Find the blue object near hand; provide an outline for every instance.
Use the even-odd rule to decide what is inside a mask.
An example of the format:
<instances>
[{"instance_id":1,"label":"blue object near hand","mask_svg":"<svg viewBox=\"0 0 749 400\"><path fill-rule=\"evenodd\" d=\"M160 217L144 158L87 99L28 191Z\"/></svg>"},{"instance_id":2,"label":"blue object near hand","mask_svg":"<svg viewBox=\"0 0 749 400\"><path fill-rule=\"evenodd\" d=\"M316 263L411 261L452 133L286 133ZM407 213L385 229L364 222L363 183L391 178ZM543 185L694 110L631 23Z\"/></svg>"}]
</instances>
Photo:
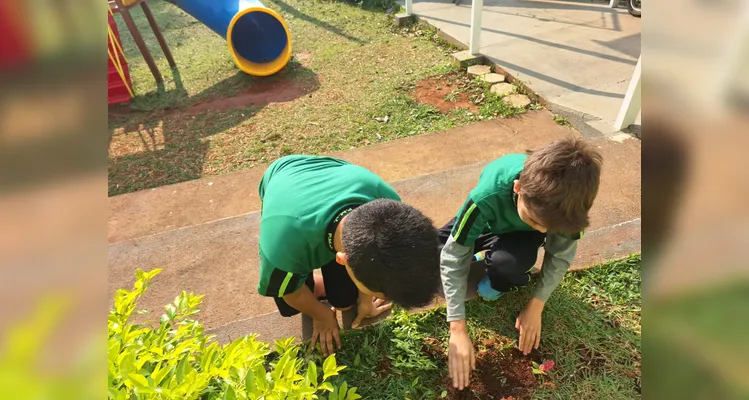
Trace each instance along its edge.
<instances>
[{"instance_id":1,"label":"blue object near hand","mask_svg":"<svg viewBox=\"0 0 749 400\"><path fill-rule=\"evenodd\" d=\"M485 300L493 301L498 299L502 294L502 292L496 290L491 287L491 283L489 279L488 275L487 275L479 282L477 291L479 296Z\"/></svg>"}]
</instances>

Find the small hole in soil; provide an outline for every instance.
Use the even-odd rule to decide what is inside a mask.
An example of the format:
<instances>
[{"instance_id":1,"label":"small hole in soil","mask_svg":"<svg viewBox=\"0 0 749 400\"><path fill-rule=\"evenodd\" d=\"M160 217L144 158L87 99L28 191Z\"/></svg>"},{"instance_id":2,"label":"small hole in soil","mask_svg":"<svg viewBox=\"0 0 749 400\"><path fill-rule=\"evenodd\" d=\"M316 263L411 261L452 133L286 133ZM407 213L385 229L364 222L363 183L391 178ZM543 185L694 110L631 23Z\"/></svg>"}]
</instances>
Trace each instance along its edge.
<instances>
[{"instance_id":1,"label":"small hole in soil","mask_svg":"<svg viewBox=\"0 0 749 400\"><path fill-rule=\"evenodd\" d=\"M508 346L508 339L499 336L483 341L482 345L484 349L477 353L477 369L472 373L469 387L461 391L452 387L452 382L446 373L440 384L448 393L447 399L476 400L485 400L506 399L521 400L529 398L533 390L541 386L541 380L532 373L532 360L540 364L544 359L543 354L536 350L527 356L523 355L517 348ZM432 358L445 360L446 356L438 341L431 339L425 341L425 350Z\"/></svg>"}]
</instances>

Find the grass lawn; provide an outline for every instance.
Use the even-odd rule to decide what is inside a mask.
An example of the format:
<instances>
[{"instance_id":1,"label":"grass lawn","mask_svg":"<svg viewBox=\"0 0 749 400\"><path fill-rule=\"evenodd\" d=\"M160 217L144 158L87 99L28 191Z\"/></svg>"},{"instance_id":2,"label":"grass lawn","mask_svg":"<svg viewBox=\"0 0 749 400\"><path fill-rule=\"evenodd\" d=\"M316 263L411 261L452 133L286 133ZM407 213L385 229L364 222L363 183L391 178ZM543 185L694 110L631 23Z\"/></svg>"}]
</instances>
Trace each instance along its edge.
<instances>
[{"instance_id":1,"label":"grass lawn","mask_svg":"<svg viewBox=\"0 0 749 400\"><path fill-rule=\"evenodd\" d=\"M182 292L159 319L136 326L129 321L137 307L138 298L148 286L146 274L139 269L133 291L118 291L109 319L109 380L110 398L121 398L115 392L144 390L142 398L162 398L160 389L168 399L175 390L191 390L202 399L255 398L250 393L282 395L290 391L299 394L308 389L327 400L342 399L337 393L353 387L365 399L387 400L420 399L640 399L641 353L641 256L633 255L624 259L568 274L547 303L543 318L541 346L526 357L518 353L514 319L532 294L532 287L504 295L496 302L467 301L468 328L477 352L477 366L468 389L459 392L452 388L447 374L446 349L448 330L444 306L418 313L395 310L391 316L378 324L358 330L346 330L342 336L343 348L324 361L319 351L311 351L308 345L292 346L294 338L277 340L274 353L254 336L242 337L220 346L191 315L196 315L202 297ZM729 398L727 388L721 383L729 372L742 379L741 365L724 364L722 370L706 369L700 353L708 344L715 348L715 341L700 343L693 339L702 336L695 332L674 332L667 339L663 326L657 326L657 345L666 349L670 358L656 360L656 369L661 378L653 386L689 397L699 392L705 398ZM702 308L703 298L693 298L696 303L680 302L658 316L681 327L694 322L683 318L694 311L702 327L716 330L716 326ZM731 327L721 336L733 344L742 340L741 327ZM717 300L746 298L745 286L740 286ZM734 303L720 318L742 311L740 303ZM340 375L330 374L330 361L340 366ZM322 379L331 378L322 387L317 372L319 368L326 372ZM147 272L152 278L160 271Z\"/></svg>"},{"instance_id":2,"label":"grass lawn","mask_svg":"<svg viewBox=\"0 0 749 400\"><path fill-rule=\"evenodd\" d=\"M337 354L338 361L347 366L340 378L357 387L365 399L433 399L437 398L498 399L552 398L561 399L639 399L641 330L640 325L640 255L634 256L584 271L570 273L548 301L544 314L541 346L536 354L524 358L517 350L517 333L514 328L514 319L532 294L532 288L505 295L496 302L472 301L467 304L469 331L478 350L478 367L480 371L472 380L473 393L454 393L448 384L445 358L448 330L443 307L415 315L399 310L390 318L370 328L345 332L343 349ZM545 377L531 373L533 359L538 363L552 359L556 365Z\"/></svg>"},{"instance_id":3,"label":"grass lawn","mask_svg":"<svg viewBox=\"0 0 749 400\"><path fill-rule=\"evenodd\" d=\"M450 55L454 50L432 31L421 26L395 28L391 15L385 14L389 0L365 1L365 5L337 1L269 0L264 3L282 14L292 30L294 56L285 70L271 77L255 78L240 72L233 63L224 40L178 8L163 1L149 2L179 67L171 71L140 9L133 9L133 15L166 80L165 85L157 86L121 19L117 19L136 94L130 106L111 109L109 117L109 196L267 164L281 156L294 153L322 154L452 127L492 117L511 115L522 111L503 106L496 96L488 96L474 112L461 108L445 111L416 101L412 93L420 79L452 73ZM447 102L459 100L461 87L444 94Z\"/></svg>"}]
</instances>

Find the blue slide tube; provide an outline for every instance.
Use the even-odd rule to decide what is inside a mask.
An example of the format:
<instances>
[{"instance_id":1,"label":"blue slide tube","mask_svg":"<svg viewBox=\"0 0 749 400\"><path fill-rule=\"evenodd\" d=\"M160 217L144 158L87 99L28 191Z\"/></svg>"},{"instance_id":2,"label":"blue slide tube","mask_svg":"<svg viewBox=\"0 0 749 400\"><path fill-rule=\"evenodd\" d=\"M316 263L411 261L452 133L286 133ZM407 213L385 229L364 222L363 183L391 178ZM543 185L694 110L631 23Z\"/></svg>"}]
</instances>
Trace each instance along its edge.
<instances>
[{"instance_id":1,"label":"blue slide tube","mask_svg":"<svg viewBox=\"0 0 749 400\"><path fill-rule=\"evenodd\" d=\"M274 74L284 68L291 56L291 35L285 20L276 12L266 7L258 0L173 0L174 4L226 39L228 44L229 50L237 66L246 73L257 76L266 76Z\"/></svg>"}]
</instances>

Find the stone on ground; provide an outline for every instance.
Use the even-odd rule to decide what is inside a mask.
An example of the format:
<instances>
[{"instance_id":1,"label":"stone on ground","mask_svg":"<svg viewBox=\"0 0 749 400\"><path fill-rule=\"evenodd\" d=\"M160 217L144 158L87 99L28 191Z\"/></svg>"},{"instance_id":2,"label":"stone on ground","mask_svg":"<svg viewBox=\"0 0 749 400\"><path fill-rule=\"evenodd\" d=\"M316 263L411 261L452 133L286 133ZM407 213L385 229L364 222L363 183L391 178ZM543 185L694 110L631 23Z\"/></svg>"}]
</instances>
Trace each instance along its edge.
<instances>
[{"instance_id":1,"label":"stone on ground","mask_svg":"<svg viewBox=\"0 0 749 400\"><path fill-rule=\"evenodd\" d=\"M472 55L468 49L463 51L457 52L452 55L455 63L459 68L459 69L463 70L472 65L482 64L484 61L484 57L481 55Z\"/></svg>"},{"instance_id":2,"label":"stone on ground","mask_svg":"<svg viewBox=\"0 0 749 400\"><path fill-rule=\"evenodd\" d=\"M484 75L482 79L486 82L490 84L497 84L505 81L505 76L500 74L494 73L489 73L485 75Z\"/></svg>"},{"instance_id":3,"label":"stone on ground","mask_svg":"<svg viewBox=\"0 0 749 400\"><path fill-rule=\"evenodd\" d=\"M472 65L467 68L467 72L469 77L474 77L487 75L487 74L491 73L490 67L485 65Z\"/></svg>"},{"instance_id":4,"label":"stone on ground","mask_svg":"<svg viewBox=\"0 0 749 400\"><path fill-rule=\"evenodd\" d=\"M531 101L528 96L521 94L512 94L502 98L503 103L510 105L514 107L523 108L531 104Z\"/></svg>"},{"instance_id":5,"label":"stone on ground","mask_svg":"<svg viewBox=\"0 0 749 400\"><path fill-rule=\"evenodd\" d=\"M514 86L508 83L499 83L492 86L491 85L490 92L501 96L503 96L512 93L514 90Z\"/></svg>"},{"instance_id":6,"label":"stone on ground","mask_svg":"<svg viewBox=\"0 0 749 400\"><path fill-rule=\"evenodd\" d=\"M409 15L404 13L400 14L397 14L395 17L396 24L399 26L404 26L414 22L414 18L413 15Z\"/></svg>"}]
</instances>

